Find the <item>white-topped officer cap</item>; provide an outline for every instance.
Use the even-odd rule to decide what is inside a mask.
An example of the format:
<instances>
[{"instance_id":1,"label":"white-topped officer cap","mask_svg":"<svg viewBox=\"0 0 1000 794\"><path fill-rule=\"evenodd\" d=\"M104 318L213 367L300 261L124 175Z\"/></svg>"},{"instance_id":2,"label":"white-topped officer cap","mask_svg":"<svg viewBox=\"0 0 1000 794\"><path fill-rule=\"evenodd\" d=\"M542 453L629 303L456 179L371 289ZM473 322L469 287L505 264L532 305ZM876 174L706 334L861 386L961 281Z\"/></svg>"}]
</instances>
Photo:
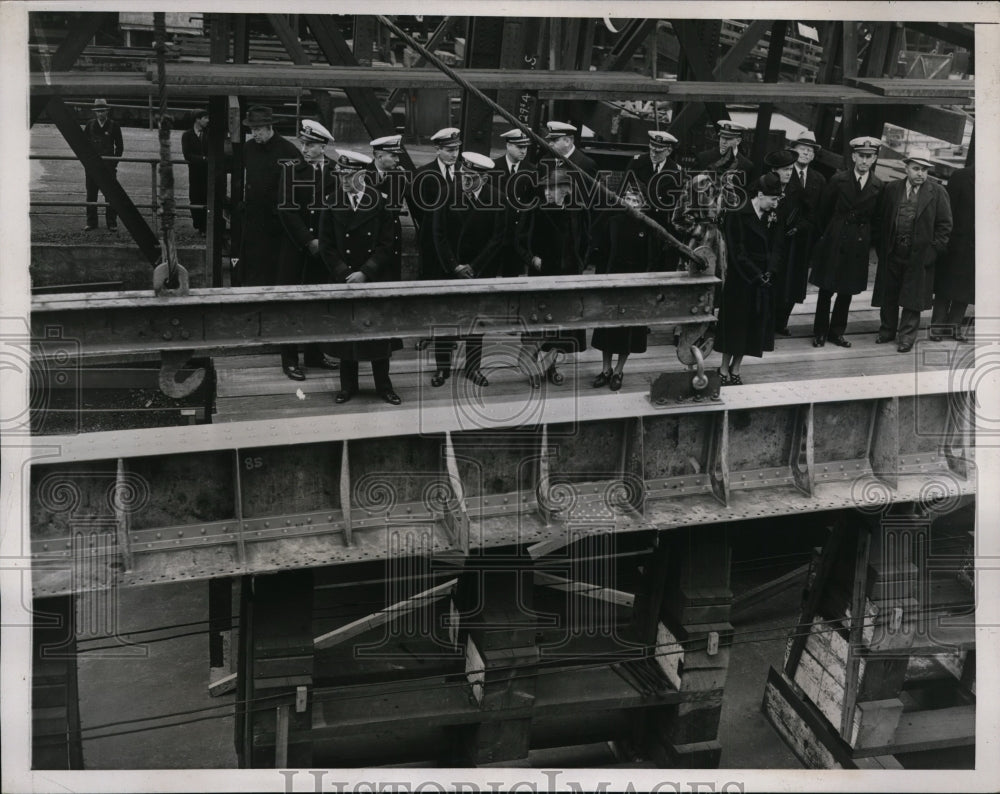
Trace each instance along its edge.
<instances>
[{"instance_id":1,"label":"white-topped officer cap","mask_svg":"<svg viewBox=\"0 0 1000 794\"><path fill-rule=\"evenodd\" d=\"M311 142L327 144L334 142L334 137L323 125L316 121L304 118L301 122L298 138L304 142Z\"/></svg>"},{"instance_id":2,"label":"white-topped officer cap","mask_svg":"<svg viewBox=\"0 0 1000 794\"><path fill-rule=\"evenodd\" d=\"M483 173L491 171L495 168L495 164L492 159L484 155L473 152L463 152L462 156L463 168L476 173Z\"/></svg>"},{"instance_id":3,"label":"white-topped officer cap","mask_svg":"<svg viewBox=\"0 0 1000 794\"><path fill-rule=\"evenodd\" d=\"M436 146L442 148L453 148L461 145L461 133L460 129L452 127L440 129L430 137L430 141Z\"/></svg>"},{"instance_id":4,"label":"white-topped officer cap","mask_svg":"<svg viewBox=\"0 0 1000 794\"><path fill-rule=\"evenodd\" d=\"M401 142L402 136L399 134L381 137L370 141L371 148L375 151L384 151L398 154L402 152Z\"/></svg>"},{"instance_id":5,"label":"white-topped officer cap","mask_svg":"<svg viewBox=\"0 0 1000 794\"><path fill-rule=\"evenodd\" d=\"M550 139L554 139L565 136L572 136L578 129L574 126L567 123L556 121L550 121L546 123L547 130L546 137Z\"/></svg>"},{"instance_id":6,"label":"white-topped officer cap","mask_svg":"<svg viewBox=\"0 0 1000 794\"><path fill-rule=\"evenodd\" d=\"M337 156L336 162L339 167L344 170L360 170L372 162L372 158L358 152L338 149L336 150Z\"/></svg>"},{"instance_id":7,"label":"white-topped officer cap","mask_svg":"<svg viewBox=\"0 0 1000 794\"><path fill-rule=\"evenodd\" d=\"M649 141L649 145L655 148L665 148L669 145L674 145L678 143L678 139L666 131L654 130L648 130Z\"/></svg>"}]
</instances>

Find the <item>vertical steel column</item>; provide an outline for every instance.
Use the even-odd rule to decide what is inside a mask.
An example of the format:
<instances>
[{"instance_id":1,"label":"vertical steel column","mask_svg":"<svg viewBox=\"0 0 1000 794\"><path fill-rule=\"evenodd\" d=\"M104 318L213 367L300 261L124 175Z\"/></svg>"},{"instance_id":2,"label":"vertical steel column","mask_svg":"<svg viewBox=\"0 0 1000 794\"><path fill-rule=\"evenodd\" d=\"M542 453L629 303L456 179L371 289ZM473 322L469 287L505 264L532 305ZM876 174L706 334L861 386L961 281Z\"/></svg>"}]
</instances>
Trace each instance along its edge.
<instances>
[{"instance_id":1,"label":"vertical steel column","mask_svg":"<svg viewBox=\"0 0 1000 794\"><path fill-rule=\"evenodd\" d=\"M467 39L464 66L468 68L484 68L493 69L500 68L504 47L505 23L503 17L472 17L469 21L469 30ZM464 150L489 155L491 150L491 141L493 114L493 109L467 92L463 92L461 126ZM496 102L498 92L494 90L485 92L488 97Z\"/></svg>"},{"instance_id":2,"label":"vertical steel column","mask_svg":"<svg viewBox=\"0 0 1000 794\"><path fill-rule=\"evenodd\" d=\"M787 25L787 21L775 21L771 29L770 41L764 74L764 83L777 83L780 75L781 61L784 47ZM773 106L769 103L762 103L758 108L757 119L751 159L755 164L762 164L768 149L769 137ZM764 167L760 165L761 173L765 171Z\"/></svg>"}]
</instances>

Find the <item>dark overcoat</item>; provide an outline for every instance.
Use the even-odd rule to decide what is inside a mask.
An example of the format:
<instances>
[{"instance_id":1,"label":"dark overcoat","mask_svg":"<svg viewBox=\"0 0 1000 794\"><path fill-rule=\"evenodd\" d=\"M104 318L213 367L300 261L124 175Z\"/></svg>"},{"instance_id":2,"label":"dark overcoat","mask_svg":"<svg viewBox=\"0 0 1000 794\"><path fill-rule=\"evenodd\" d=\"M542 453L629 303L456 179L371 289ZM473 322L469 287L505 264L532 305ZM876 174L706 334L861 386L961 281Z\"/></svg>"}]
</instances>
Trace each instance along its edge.
<instances>
[{"instance_id":1,"label":"dark overcoat","mask_svg":"<svg viewBox=\"0 0 1000 794\"><path fill-rule=\"evenodd\" d=\"M277 198L278 218L284 233L280 249L275 284L285 285L329 283L333 280L319 253L313 254L308 251L309 242L319 239L320 227L326 196L334 192L338 185L336 177L327 163L319 172L307 161L299 159L288 173L292 174L293 180L281 179Z\"/></svg>"},{"instance_id":2,"label":"dark overcoat","mask_svg":"<svg viewBox=\"0 0 1000 794\"><path fill-rule=\"evenodd\" d=\"M826 186L820 204L818 215L819 226L822 230L812 254L812 267L809 282L817 287L838 293L858 294L867 288L870 256L869 250L877 241L881 197L884 183L870 172L863 190L859 193L852 169L835 173Z\"/></svg>"},{"instance_id":3,"label":"dark overcoat","mask_svg":"<svg viewBox=\"0 0 1000 794\"><path fill-rule=\"evenodd\" d=\"M97 153L104 157L120 157L123 153L123 138L120 125L112 119L108 118L103 126L95 118L87 121L84 131ZM117 168L117 161L106 164L112 168Z\"/></svg>"},{"instance_id":4,"label":"dark overcoat","mask_svg":"<svg viewBox=\"0 0 1000 794\"><path fill-rule=\"evenodd\" d=\"M516 277L524 275L530 267L530 242L532 206L537 203L536 192L538 177L537 165L526 159L520 162L513 180L505 157L501 157L493 174L493 183L503 199L505 216L502 227L495 232L501 236L496 255L482 272L476 273L477 277Z\"/></svg>"},{"instance_id":5,"label":"dark overcoat","mask_svg":"<svg viewBox=\"0 0 1000 794\"><path fill-rule=\"evenodd\" d=\"M339 188L327 199L328 207L322 215L320 229L320 252L334 283L345 283L348 276L355 272L363 272L368 282L393 280L393 216L380 192L370 184L366 184L363 199L357 210L352 209L347 198ZM376 339L365 341L333 343L329 352L335 357L350 360L371 360L388 358L393 350L402 348L400 339Z\"/></svg>"},{"instance_id":6,"label":"dark overcoat","mask_svg":"<svg viewBox=\"0 0 1000 794\"><path fill-rule=\"evenodd\" d=\"M634 155L624 174L619 194L623 193L624 189L634 183L638 183L644 197L648 215L676 238L682 234L673 226L672 219L674 212L680 205L685 176L683 170L678 164L668 157L659 172L654 171L654 165L648 153ZM658 241L649 266L655 271L675 271L680 260L679 252L664 241Z\"/></svg>"},{"instance_id":7,"label":"dark overcoat","mask_svg":"<svg viewBox=\"0 0 1000 794\"><path fill-rule=\"evenodd\" d=\"M452 201L457 190L458 172L458 164L455 165L455 180L447 181L441 172L440 161L436 158L415 170L407 194L407 202L417 228L417 241L420 263L420 279L438 279L451 277L451 272L445 274L439 260L434 238L432 221L434 214Z\"/></svg>"},{"instance_id":8,"label":"dark overcoat","mask_svg":"<svg viewBox=\"0 0 1000 794\"><path fill-rule=\"evenodd\" d=\"M872 299L872 306L897 303L900 307L916 311L932 308L935 277L935 263L947 252L952 223L952 214L948 194L944 188L928 179L919 189L909 258L901 274L898 301L894 301L887 291L887 276L896 230L896 219L900 203L904 200L906 179L899 179L885 186L882 204L879 259Z\"/></svg>"},{"instance_id":9,"label":"dark overcoat","mask_svg":"<svg viewBox=\"0 0 1000 794\"><path fill-rule=\"evenodd\" d=\"M433 213L430 219L432 237L440 270L436 278L453 278L458 265L470 265L475 275L492 272L501 241L505 214L503 204L491 185L484 183L478 196L457 192L453 193L445 207Z\"/></svg>"},{"instance_id":10,"label":"dark overcoat","mask_svg":"<svg viewBox=\"0 0 1000 794\"><path fill-rule=\"evenodd\" d=\"M617 274L649 272L656 261L655 252L659 251L659 245L652 232L643 222L624 211L616 211L609 221L610 248L607 266L597 273ZM647 347L648 326L632 326L630 327L600 328L593 331L591 346L609 353L644 353Z\"/></svg>"},{"instance_id":11,"label":"dark overcoat","mask_svg":"<svg viewBox=\"0 0 1000 794\"><path fill-rule=\"evenodd\" d=\"M565 276L582 274L587 254L587 239L584 231L587 227L586 212L580 208L542 204L532 214L529 241L531 256L541 258L541 269L529 268L528 276ZM521 336L523 341L536 343L542 339L542 350L561 350L568 353L583 351L586 347L586 330L564 330L557 332L526 333Z\"/></svg>"},{"instance_id":12,"label":"dark overcoat","mask_svg":"<svg viewBox=\"0 0 1000 794\"><path fill-rule=\"evenodd\" d=\"M772 243L774 232L766 223L767 213L759 220L752 204L748 202L741 210L727 214L723 225L728 255L727 275L723 287L714 348L728 354L760 357L763 353L774 349L773 287L762 283L761 276L765 273L775 274L774 268L777 257L773 256Z\"/></svg>"},{"instance_id":13,"label":"dark overcoat","mask_svg":"<svg viewBox=\"0 0 1000 794\"><path fill-rule=\"evenodd\" d=\"M819 234L817 227L817 216L820 200L826 184L825 178L815 170L809 167L805 189L800 182L797 169L793 173L778 209L779 219L783 226L783 237L777 241L782 247L781 256L782 266L777 274L778 278L774 288L775 298L781 304L799 303L805 300L812 251Z\"/></svg>"},{"instance_id":14,"label":"dark overcoat","mask_svg":"<svg viewBox=\"0 0 1000 794\"><path fill-rule=\"evenodd\" d=\"M975 304L975 180L973 168L963 168L954 172L948 180L947 190L951 203L953 223L947 255L938 260L935 270L935 297L967 304Z\"/></svg>"},{"instance_id":15,"label":"dark overcoat","mask_svg":"<svg viewBox=\"0 0 1000 794\"><path fill-rule=\"evenodd\" d=\"M280 251L285 235L278 215L277 202L282 171L280 161L285 160L301 160L301 154L294 144L275 133L265 144L259 144L249 139L244 146L244 191L242 207L243 232L239 247L238 275L241 286L264 286L277 284Z\"/></svg>"},{"instance_id":16,"label":"dark overcoat","mask_svg":"<svg viewBox=\"0 0 1000 794\"><path fill-rule=\"evenodd\" d=\"M402 206L407 189L408 175L404 169L395 169L389 172L380 172L373 163L368 165L365 169L372 184L382 195L387 207L393 215L393 231L394 235L393 260L390 268L392 275L383 280L400 280L402 271L402 225L400 217Z\"/></svg>"}]
</instances>

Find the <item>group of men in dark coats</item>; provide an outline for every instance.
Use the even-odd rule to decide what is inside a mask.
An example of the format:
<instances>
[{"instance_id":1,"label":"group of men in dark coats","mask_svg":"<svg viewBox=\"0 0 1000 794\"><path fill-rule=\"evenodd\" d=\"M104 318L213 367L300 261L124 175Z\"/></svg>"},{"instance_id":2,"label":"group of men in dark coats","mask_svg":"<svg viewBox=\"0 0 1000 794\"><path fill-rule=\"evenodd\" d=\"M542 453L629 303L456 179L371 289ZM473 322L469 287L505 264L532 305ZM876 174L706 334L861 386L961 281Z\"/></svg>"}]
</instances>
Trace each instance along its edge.
<instances>
[{"instance_id":1,"label":"group of men in dark coats","mask_svg":"<svg viewBox=\"0 0 1000 794\"><path fill-rule=\"evenodd\" d=\"M597 174L596 164L575 146L575 126L551 120L543 131L553 151L535 163L526 158L531 139L517 127L503 134L505 152L496 162L482 154L461 151L461 130L448 127L431 136L436 157L410 175L399 169L400 135L371 141L372 156L338 150L331 163L324 150L334 139L318 122L304 121L299 135L303 151L274 133L270 109L255 106L244 122L253 134L245 153L244 235L237 278L244 285L346 283L399 279L401 258L400 211L405 205L416 223L421 278L433 280L581 274L589 266L602 273L673 269L680 264L674 250L622 207L596 208L580 198L599 195L589 180ZM952 325L955 337L974 292L971 211L965 211L946 260L952 226L951 200L972 202L971 172L956 174L948 192L926 178L932 164L922 151L905 158L906 178L886 185L872 173L881 142L867 136L851 141L851 166L827 180L811 166L819 146L809 130L764 160L764 175L747 185L754 165L738 151L743 128L734 122L719 122L719 146L698 154L700 203L711 197L712 209L676 203L695 184L670 157L678 140L664 130L649 131L649 151L635 156L623 176L619 199L681 237L689 214L716 221L721 213L729 266L721 292L716 346L723 354L722 383L739 385L741 358L774 349L774 333L787 335L788 318L810 283L819 288L812 344L851 347L845 335L852 296L868 288L869 250L879 253L873 301L882 310L878 342L896 341L901 353L912 349L922 310L934 305L933 325ZM388 339L330 347L306 346L305 367L341 367L341 389L335 401L346 402L358 391L358 361L371 360L378 394L390 404L400 404L389 379L389 358L400 340ZM586 348L583 332L529 332L522 334L519 361L532 386L564 382L556 366L560 356ZM442 386L451 376L454 350L465 342L464 377L480 388L489 385L482 361L482 335L460 328L429 335L435 363L431 386ZM592 385L620 390L627 356L645 350L647 328L599 329L590 343L603 354L603 367ZM282 369L293 381L306 378L295 347L282 348Z\"/></svg>"}]
</instances>

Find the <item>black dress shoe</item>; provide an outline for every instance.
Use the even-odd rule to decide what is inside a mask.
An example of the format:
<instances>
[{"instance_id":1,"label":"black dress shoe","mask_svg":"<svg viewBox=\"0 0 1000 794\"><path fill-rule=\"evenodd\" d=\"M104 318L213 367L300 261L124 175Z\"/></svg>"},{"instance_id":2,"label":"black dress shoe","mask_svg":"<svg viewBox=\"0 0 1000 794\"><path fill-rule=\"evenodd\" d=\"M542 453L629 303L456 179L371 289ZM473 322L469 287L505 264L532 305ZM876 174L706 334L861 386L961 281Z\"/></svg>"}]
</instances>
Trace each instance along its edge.
<instances>
[{"instance_id":1,"label":"black dress shoe","mask_svg":"<svg viewBox=\"0 0 1000 794\"><path fill-rule=\"evenodd\" d=\"M907 353L911 351L913 346L912 344L900 344L897 348L897 352L902 353Z\"/></svg>"},{"instance_id":2,"label":"black dress shoe","mask_svg":"<svg viewBox=\"0 0 1000 794\"><path fill-rule=\"evenodd\" d=\"M843 336L829 336L829 341L834 344L841 347L848 348L852 347L852 343L844 338Z\"/></svg>"},{"instance_id":3,"label":"black dress shoe","mask_svg":"<svg viewBox=\"0 0 1000 794\"><path fill-rule=\"evenodd\" d=\"M450 370L446 369L437 369L431 379L431 385L434 387L441 387L450 375Z\"/></svg>"},{"instance_id":4,"label":"black dress shoe","mask_svg":"<svg viewBox=\"0 0 1000 794\"><path fill-rule=\"evenodd\" d=\"M336 404L342 404L348 402L357 392L357 390L340 390L336 395L334 400Z\"/></svg>"},{"instance_id":5,"label":"black dress shoe","mask_svg":"<svg viewBox=\"0 0 1000 794\"><path fill-rule=\"evenodd\" d=\"M304 381L306 377L302 369L297 366L284 366L282 369L285 375L290 379L297 381Z\"/></svg>"},{"instance_id":6,"label":"black dress shoe","mask_svg":"<svg viewBox=\"0 0 1000 794\"><path fill-rule=\"evenodd\" d=\"M335 371L340 369L340 360L326 356L325 356L318 361L309 360L305 362L305 366L310 369L314 368L319 369L333 370Z\"/></svg>"},{"instance_id":7,"label":"black dress shoe","mask_svg":"<svg viewBox=\"0 0 1000 794\"><path fill-rule=\"evenodd\" d=\"M818 335L814 337L812 344L813 347L821 347L825 345L826 339L825 335Z\"/></svg>"},{"instance_id":8,"label":"black dress shoe","mask_svg":"<svg viewBox=\"0 0 1000 794\"><path fill-rule=\"evenodd\" d=\"M609 387L611 391L618 391L621 389L623 382L623 373L614 373L611 377L609 383Z\"/></svg>"},{"instance_id":9,"label":"black dress shoe","mask_svg":"<svg viewBox=\"0 0 1000 794\"><path fill-rule=\"evenodd\" d=\"M790 336L792 331L786 326L777 330L776 333L783 336Z\"/></svg>"},{"instance_id":10,"label":"black dress shoe","mask_svg":"<svg viewBox=\"0 0 1000 794\"><path fill-rule=\"evenodd\" d=\"M392 405L400 405L402 401L398 394L396 394L391 388L380 392L379 395L383 401Z\"/></svg>"},{"instance_id":11,"label":"black dress shoe","mask_svg":"<svg viewBox=\"0 0 1000 794\"><path fill-rule=\"evenodd\" d=\"M554 364L549 367L546 374L549 382L554 385L558 386L564 384L564 376L557 370Z\"/></svg>"},{"instance_id":12,"label":"black dress shoe","mask_svg":"<svg viewBox=\"0 0 1000 794\"><path fill-rule=\"evenodd\" d=\"M883 336L882 334L878 334L875 340L876 344L883 344L891 342L895 340L895 335L887 336Z\"/></svg>"},{"instance_id":13,"label":"black dress shoe","mask_svg":"<svg viewBox=\"0 0 1000 794\"><path fill-rule=\"evenodd\" d=\"M928 330L928 340L934 342L939 342L943 340L943 335L936 331L932 330Z\"/></svg>"},{"instance_id":14,"label":"black dress shoe","mask_svg":"<svg viewBox=\"0 0 1000 794\"><path fill-rule=\"evenodd\" d=\"M482 372L478 369L467 370L464 376L474 384L480 387L484 387L488 386L488 380Z\"/></svg>"},{"instance_id":15,"label":"black dress shoe","mask_svg":"<svg viewBox=\"0 0 1000 794\"><path fill-rule=\"evenodd\" d=\"M603 371L596 377L592 383L592 388L601 388L607 385L610 381L613 374L612 370Z\"/></svg>"}]
</instances>

